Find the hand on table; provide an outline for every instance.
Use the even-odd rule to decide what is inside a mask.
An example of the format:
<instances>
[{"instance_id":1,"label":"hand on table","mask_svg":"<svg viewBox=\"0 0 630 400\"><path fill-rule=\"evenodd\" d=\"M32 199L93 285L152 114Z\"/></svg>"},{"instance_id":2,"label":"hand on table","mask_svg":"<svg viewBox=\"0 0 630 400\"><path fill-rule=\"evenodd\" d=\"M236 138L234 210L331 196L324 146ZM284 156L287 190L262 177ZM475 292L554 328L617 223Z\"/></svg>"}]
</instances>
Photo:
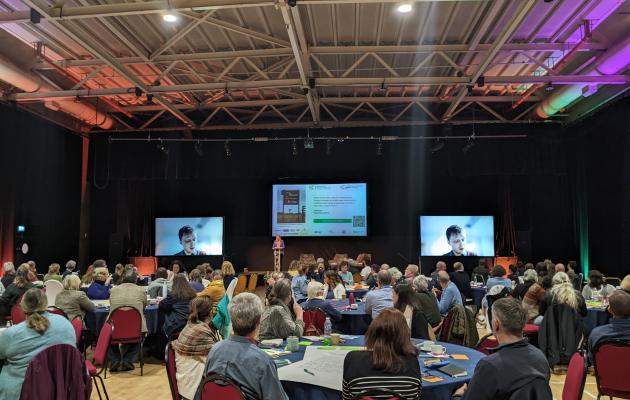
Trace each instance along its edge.
<instances>
[{"instance_id":1,"label":"hand on table","mask_svg":"<svg viewBox=\"0 0 630 400\"><path fill-rule=\"evenodd\" d=\"M467 389L467 385L466 383L463 385L454 392L453 396L456 396L463 397Z\"/></svg>"}]
</instances>

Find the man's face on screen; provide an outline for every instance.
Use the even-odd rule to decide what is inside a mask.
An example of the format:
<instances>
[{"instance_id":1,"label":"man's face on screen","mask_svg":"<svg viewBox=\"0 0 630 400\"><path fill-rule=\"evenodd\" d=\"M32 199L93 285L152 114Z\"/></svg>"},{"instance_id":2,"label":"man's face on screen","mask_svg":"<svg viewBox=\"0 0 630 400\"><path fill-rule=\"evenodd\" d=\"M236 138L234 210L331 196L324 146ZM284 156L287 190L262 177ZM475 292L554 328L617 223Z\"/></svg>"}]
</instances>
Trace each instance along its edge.
<instances>
[{"instance_id":1,"label":"man's face on screen","mask_svg":"<svg viewBox=\"0 0 630 400\"><path fill-rule=\"evenodd\" d=\"M184 251L186 254L190 254L194 252L196 243L196 237L195 233L190 233L192 234L184 234L182 237L180 242L183 247Z\"/></svg>"},{"instance_id":2,"label":"man's face on screen","mask_svg":"<svg viewBox=\"0 0 630 400\"><path fill-rule=\"evenodd\" d=\"M466 239L463 233L458 233L460 234L455 234L451 235L448 242L451 247L454 254L458 256L463 254L465 250L465 243Z\"/></svg>"}]
</instances>

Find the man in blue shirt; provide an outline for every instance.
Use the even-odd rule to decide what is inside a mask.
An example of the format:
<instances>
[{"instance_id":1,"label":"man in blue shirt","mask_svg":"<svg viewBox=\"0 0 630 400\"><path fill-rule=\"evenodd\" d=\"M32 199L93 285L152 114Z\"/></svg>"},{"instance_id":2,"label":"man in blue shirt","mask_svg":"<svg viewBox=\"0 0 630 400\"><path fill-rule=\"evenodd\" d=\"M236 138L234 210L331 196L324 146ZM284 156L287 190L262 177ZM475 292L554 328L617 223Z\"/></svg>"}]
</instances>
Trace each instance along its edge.
<instances>
[{"instance_id":1,"label":"man in blue shirt","mask_svg":"<svg viewBox=\"0 0 630 400\"><path fill-rule=\"evenodd\" d=\"M456 285L450 281L450 275L445 271L439 271L438 276L438 283L442 290L441 296L438 302L438 308L441 315L446 316L451 308L456 304L463 305L461 295ZM439 291L437 288L432 289L436 297Z\"/></svg>"},{"instance_id":2,"label":"man in blue shirt","mask_svg":"<svg viewBox=\"0 0 630 400\"><path fill-rule=\"evenodd\" d=\"M208 355L206 366L207 373L217 373L225 376L235 381L248 398L256 398L262 400L288 400L288 397L284 391L278 377L277 368L271 357L259 349L255 344L258 334L263 307L261 300L257 295L250 293L241 293L233 298L227 307L231 320L234 334L227 339L219 342L213 346Z\"/></svg>"},{"instance_id":3,"label":"man in blue shirt","mask_svg":"<svg viewBox=\"0 0 630 400\"><path fill-rule=\"evenodd\" d=\"M616 290L609 298L609 305L608 310L613 316L609 324L604 325L594 328L589 337L588 343L589 357L592 360L593 351L599 342L609 339L618 339L630 341L630 294L622 290Z\"/></svg>"},{"instance_id":4,"label":"man in blue shirt","mask_svg":"<svg viewBox=\"0 0 630 400\"><path fill-rule=\"evenodd\" d=\"M372 319L375 319L381 311L387 308L393 307L392 292L391 282L392 278L390 272L387 270L379 270L377 277L377 289L369 292L368 293L365 298L365 312L372 315Z\"/></svg>"}]
</instances>

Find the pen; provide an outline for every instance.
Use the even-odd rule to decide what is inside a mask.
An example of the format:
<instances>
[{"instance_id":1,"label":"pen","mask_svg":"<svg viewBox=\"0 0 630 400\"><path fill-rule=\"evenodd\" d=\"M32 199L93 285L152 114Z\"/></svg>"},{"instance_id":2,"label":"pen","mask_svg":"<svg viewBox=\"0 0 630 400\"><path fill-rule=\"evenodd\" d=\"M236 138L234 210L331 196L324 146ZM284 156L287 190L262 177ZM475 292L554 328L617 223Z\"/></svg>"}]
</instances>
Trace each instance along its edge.
<instances>
[{"instance_id":1,"label":"pen","mask_svg":"<svg viewBox=\"0 0 630 400\"><path fill-rule=\"evenodd\" d=\"M315 374L306 369L304 369L304 372L309 374L313 376L315 376Z\"/></svg>"}]
</instances>

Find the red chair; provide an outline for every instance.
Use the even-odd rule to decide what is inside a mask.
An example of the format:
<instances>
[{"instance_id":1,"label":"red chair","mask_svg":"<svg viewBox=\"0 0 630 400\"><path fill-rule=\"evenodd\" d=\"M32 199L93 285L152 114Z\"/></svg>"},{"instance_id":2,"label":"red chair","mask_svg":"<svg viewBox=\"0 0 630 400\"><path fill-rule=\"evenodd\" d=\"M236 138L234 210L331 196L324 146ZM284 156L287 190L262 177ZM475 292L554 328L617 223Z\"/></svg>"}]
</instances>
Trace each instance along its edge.
<instances>
[{"instance_id":1,"label":"red chair","mask_svg":"<svg viewBox=\"0 0 630 400\"><path fill-rule=\"evenodd\" d=\"M439 336L439 341L441 341L446 342L448 338L448 333L449 331L452 318L452 309L443 320L442 323Z\"/></svg>"},{"instance_id":2,"label":"red chair","mask_svg":"<svg viewBox=\"0 0 630 400\"><path fill-rule=\"evenodd\" d=\"M243 400L246 398L244 394L236 383L230 379L219 374L209 374L201 383L201 400L214 400L218 399L225 400Z\"/></svg>"},{"instance_id":3,"label":"red chair","mask_svg":"<svg viewBox=\"0 0 630 400\"><path fill-rule=\"evenodd\" d=\"M100 399L102 398L98 383L100 380L100 385L107 400L109 400L108 394L105 387L103 378L101 375L102 373L106 379L107 367L107 353L111 339L113 327L107 322L105 322L102 327L93 354L93 362L87 360L85 361L87 370L91 377ZM96 366L101 366L99 371Z\"/></svg>"},{"instance_id":4,"label":"red chair","mask_svg":"<svg viewBox=\"0 0 630 400\"><path fill-rule=\"evenodd\" d=\"M71 321L71 323L75 331L77 348L79 348L82 339L83 327L83 323L82 319L78 318L76 318Z\"/></svg>"},{"instance_id":5,"label":"red chair","mask_svg":"<svg viewBox=\"0 0 630 400\"><path fill-rule=\"evenodd\" d=\"M630 360L630 341L616 340L605 340L597 344L593 351L593 357L595 373L599 393L598 399L603 395L616 398L630 399L630 379L628 379L628 360Z\"/></svg>"},{"instance_id":6,"label":"red chair","mask_svg":"<svg viewBox=\"0 0 630 400\"><path fill-rule=\"evenodd\" d=\"M143 376L143 367L144 363L143 356L143 349L144 335L142 332L142 318L138 310L132 307L123 306L115 309L111 313L109 320L113 327L113 330L110 344L116 345L123 344L140 344L140 352L139 352L141 376Z\"/></svg>"},{"instance_id":7,"label":"red chair","mask_svg":"<svg viewBox=\"0 0 630 400\"><path fill-rule=\"evenodd\" d=\"M304 328L304 336L320 336L324 334L324 327L326 319L326 313L320 309L312 309L310 310L305 310L303 314Z\"/></svg>"},{"instance_id":8,"label":"red chair","mask_svg":"<svg viewBox=\"0 0 630 400\"><path fill-rule=\"evenodd\" d=\"M538 334L540 327L540 326L533 324L526 324L524 327L523 331L523 335L529 340L529 343L537 347L538 343Z\"/></svg>"},{"instance_id":9,"label":"red chair","mask_svg":"<svg viewBox=\"0 0 630 400\"><path fill-rule=\"evenodd\" d=\"M499 346L499 344L496 338L494 338L492 333L488 334L481 338L475 347L476 350L483 353L487 355L491 354L488 349L493 348L495 348Z\"/></svg>"},{"instance_id":10,"label":"red chair","mask_svg":"<svg viewBox=\"0 0 630 400\"><path fill-rule=\"evenodd\" d=\"M166 356L165 360L166 364L166 370L172 397L173 400L181 400L181 396L179 394L176 375L177 370L176 365L175 352L170 342L168 342L166 350Z\"/></svg>"},{"instance_id":11,"label":"red chair","mask_svg":"<svg viewBox=\"0 0 630 400\"><path fill-rule=\"evenodd\" d=\"M47 309L48 312L54 314L62 316L67 319L68 319L67 314L61 309L55 306L48 306Z\"/></svg>"},{"instance_id":12,"label":"red chair","mask_svg":"<svg viewBox=\"0 0 630 400\"><path fill-rule=\"evenodd\" d=\"M16 325L22 322L26 319L25 315L22 309L20 304L21 302L21 296L20 298L15 305L13 305L11 309L11 320L13 325Z\"/></svg>"},{"instance_id":13,"label":"red chair","mask_svg":"<svg viewBox=\"0 0 630 400\"><path fill-rule=\"evenodd\" d=\"M569 363L562 394L562 400L581 400L583 393L586 380L587 368L588 370L586 358L582 352L578 351L572 357Z\"/></svg>"}]
</instances>

